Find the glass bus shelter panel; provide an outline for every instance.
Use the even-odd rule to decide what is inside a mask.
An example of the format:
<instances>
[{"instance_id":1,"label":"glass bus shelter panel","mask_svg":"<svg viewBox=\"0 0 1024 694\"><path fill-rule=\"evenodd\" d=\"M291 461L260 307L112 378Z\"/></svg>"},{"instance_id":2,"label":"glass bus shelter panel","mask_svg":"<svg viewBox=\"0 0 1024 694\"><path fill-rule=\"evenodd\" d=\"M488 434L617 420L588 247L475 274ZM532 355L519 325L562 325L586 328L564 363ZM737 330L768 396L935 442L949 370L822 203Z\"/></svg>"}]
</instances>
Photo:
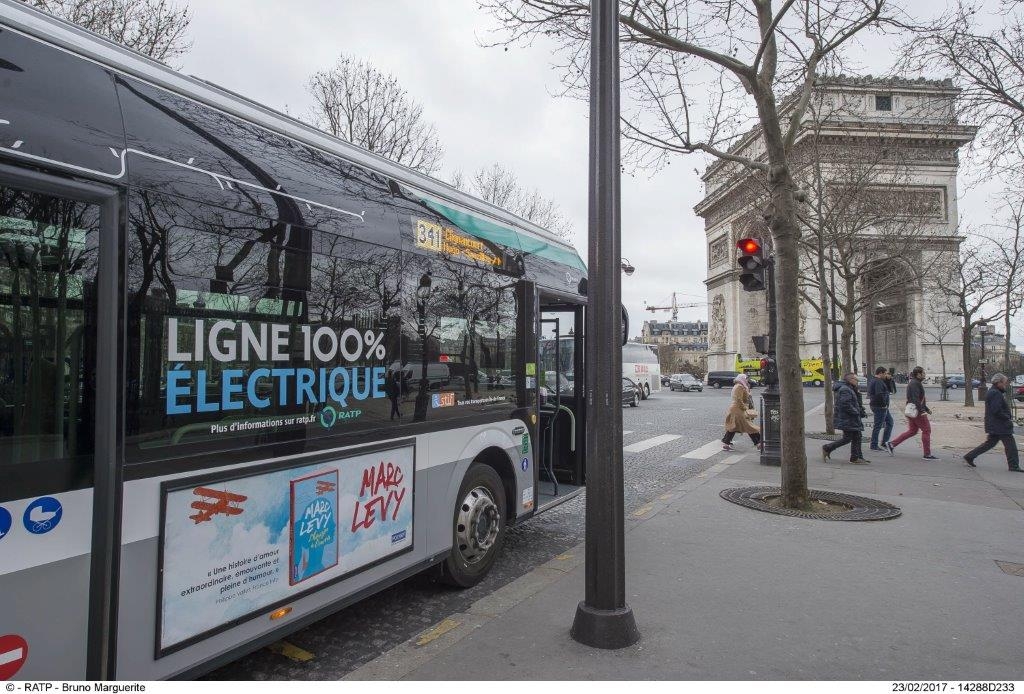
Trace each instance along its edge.
<instances>
[{"instance_id":1,"label":"glass bus shelter panel","mask_svg":"<svg viewBox=\"0 0 1024 694\"><path fill-rule=\"evenodd\" d=\"M212 205L394 247L398 241L393 213L387 208L392 195L385 179L333 155L312 148L190 100L127 78L118 79L127 132L130 181L136 186L180 195Z\"/></svg>"},{"instance_id":2,"label":"glass bus shelter panel","mask_svg":"<svg viewBox=\"0 0 1024 694\"><path fill-rule=\"evenodd\" d=\"M35 166L46 163L72 165L79 171L93 174L107 181L121 180L123 172L124 131L112 77L108 72L96 65L11 31L0 31L0 62L3 77L0 81L0 118L7 122L3 125L4 141L0 145L0 157Z\"/></svg>"},{"instance_id":3,"label":"glass bus shelter panel","mask_svg":"<svg viewBox=\"0 0 1024 694\"><path fill-rule=\"evenodd\" d=\"M0 186L0 503L0 594L6 597L2 631L23 638L31 655L15 676L30 679L83 679L85 670L89 598L94 459L95 450L96 296L100 209L95 205Z\"/></svg>"}]
</instances>

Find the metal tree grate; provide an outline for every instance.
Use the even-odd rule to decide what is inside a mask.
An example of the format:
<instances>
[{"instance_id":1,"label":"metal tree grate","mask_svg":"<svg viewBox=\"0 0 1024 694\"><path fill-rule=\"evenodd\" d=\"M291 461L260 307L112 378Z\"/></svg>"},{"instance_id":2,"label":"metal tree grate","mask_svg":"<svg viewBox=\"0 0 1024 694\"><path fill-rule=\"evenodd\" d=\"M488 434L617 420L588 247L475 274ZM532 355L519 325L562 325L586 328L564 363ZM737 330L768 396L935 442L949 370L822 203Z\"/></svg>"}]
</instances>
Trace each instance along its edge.
<instances>
[{"instance_id":1,"label":"metal tree grate","mask_svg":"<svg viewBox=\"0 0 1024 694\"><path fill-rule=\"evenodd\" d=\"M766 502L767 498L780 496L781 492L780 487L747 487L722 490L719 495L727 501L756 510L781 515L804 518L841 521L858 521L889 520L901 515L901 509L885 502L873 499L836 492L817 490L808 490L809 499L839 504L848 507L847 511L831 513L817 513L771 506Z\"/></svg>"}]
</instances>

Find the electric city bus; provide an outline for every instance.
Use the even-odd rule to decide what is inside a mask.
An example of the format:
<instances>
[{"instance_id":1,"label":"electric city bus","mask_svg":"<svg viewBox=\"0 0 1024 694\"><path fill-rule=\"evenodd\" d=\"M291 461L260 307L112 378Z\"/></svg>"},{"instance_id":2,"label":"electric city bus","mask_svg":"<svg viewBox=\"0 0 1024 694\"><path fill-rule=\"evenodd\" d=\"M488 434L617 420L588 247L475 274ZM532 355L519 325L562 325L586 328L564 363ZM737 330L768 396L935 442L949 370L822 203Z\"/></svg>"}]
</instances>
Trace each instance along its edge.
<instances>
[{"instance_id":1,"label":"electric city bus","mask_svg":"<svg viewBox=\"0 0 1024 694\"><path fill-rule=\"evenodd\" d=\"M14 0L0 0L0 675L32 680L195 677L418 572L434 569L455 586L472 586L488 573L509 526L580 492L585 481L584 439L587 420L581 380L560 372L582 373L586 268L572 246L524 220L202 80L190 77ZM538 370L540 331L568 351ZM538 379L570 384L539 398Z\"/></svg>"}]
</instances>

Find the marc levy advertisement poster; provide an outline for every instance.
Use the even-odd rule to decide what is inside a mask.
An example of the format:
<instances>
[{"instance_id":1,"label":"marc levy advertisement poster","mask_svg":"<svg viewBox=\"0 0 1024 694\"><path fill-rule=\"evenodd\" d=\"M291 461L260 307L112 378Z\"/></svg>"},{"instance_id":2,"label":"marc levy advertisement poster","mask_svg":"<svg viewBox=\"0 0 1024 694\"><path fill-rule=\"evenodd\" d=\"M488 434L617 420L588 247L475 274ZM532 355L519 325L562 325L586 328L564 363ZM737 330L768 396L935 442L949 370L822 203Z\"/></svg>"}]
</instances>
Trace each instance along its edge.
<instances>
[{"instance_id":1,"label":"marc levy advertisement poster","mask_svg":"<svg viewBox=\"0 0 1024 694\"><path fill-rule=\"evenodd\" d=\"M414 445L410 445L217 482L198 482L167 492L164 506L159 645L165 650L375 562L411 548L413 536Z\"/></svg>"}]
</instances>

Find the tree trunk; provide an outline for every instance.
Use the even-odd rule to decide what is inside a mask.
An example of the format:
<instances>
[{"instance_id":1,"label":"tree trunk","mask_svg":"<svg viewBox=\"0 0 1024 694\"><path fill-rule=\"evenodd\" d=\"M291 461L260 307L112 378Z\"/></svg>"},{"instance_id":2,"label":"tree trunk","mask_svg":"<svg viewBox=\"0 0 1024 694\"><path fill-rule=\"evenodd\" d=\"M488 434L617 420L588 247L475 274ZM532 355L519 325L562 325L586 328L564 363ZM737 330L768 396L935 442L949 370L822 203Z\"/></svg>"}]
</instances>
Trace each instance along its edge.
<instances>
[{"instance_id":1,"label":"tree trunk","mask_svg":"<svg viewBox=\"0 0 1024 694\"><path fill-rule=\"evenodd\" d=\"M940 400L944 401L948 399L947 392L947 379L946 362L944 354L944 348L942 339L940 339L939 344L942 373L941 380L941 393Z\"/></svg>"},{"instance_id":2,"label":"tree trunk","mask_svg":"<svg viewBox=\"0 0 1024 694\"><path fill-rule=\"evenodd\" d=\"M849 373L853 372L852 341L854 327L852 322L846 314L845 308L843 309L842 328L840 339L841 349L841 361L843 374Z\"/></svg>"},{"instance_id":3,"label":"tree trunk","mask_svg":"<svg viewBox=\"0 0 1024 694\"><path fill-rule=\"evenodd\" d=\"M783 504L788 508L805 509L808 505L802 376L799 349L799 231L796 220L794 192L795 185L786 166L776 166L769 177L772 201L769 225L773 234L776 268L775 276L777 311L777 334L776 355L779 379L781 416L780 431L782 456L781 473L781 487Z\"/></svg>"},{"instance_id":4,"label":"tree trunk","mask_svg":"<svg viewBox=\"0 0 1024 694\"><path fill-rule=\"evenodd\" d=\"M830 351L828 314L827 309L828 296L825 281L825 270L822 234L818 234L818 251L817 266L819 289L819 328L820 347L823 363L823 387L825 391L824 412L826 433L834 435L834 394L832 390L832 369Z\"/></svg>"},{"instance_id":5,"label":"tree trunk","mask_svg":"<svg viewBox=\"0 0 1024 694\"><path fill-rule=\"evenodd\" d=\"M964 379L964 403L965 407L974 407L974 401L973 388L971 387L973 371L971 361L971 328L969 323L967 327L962 328Z\"/></svg>"}]
</instances>

